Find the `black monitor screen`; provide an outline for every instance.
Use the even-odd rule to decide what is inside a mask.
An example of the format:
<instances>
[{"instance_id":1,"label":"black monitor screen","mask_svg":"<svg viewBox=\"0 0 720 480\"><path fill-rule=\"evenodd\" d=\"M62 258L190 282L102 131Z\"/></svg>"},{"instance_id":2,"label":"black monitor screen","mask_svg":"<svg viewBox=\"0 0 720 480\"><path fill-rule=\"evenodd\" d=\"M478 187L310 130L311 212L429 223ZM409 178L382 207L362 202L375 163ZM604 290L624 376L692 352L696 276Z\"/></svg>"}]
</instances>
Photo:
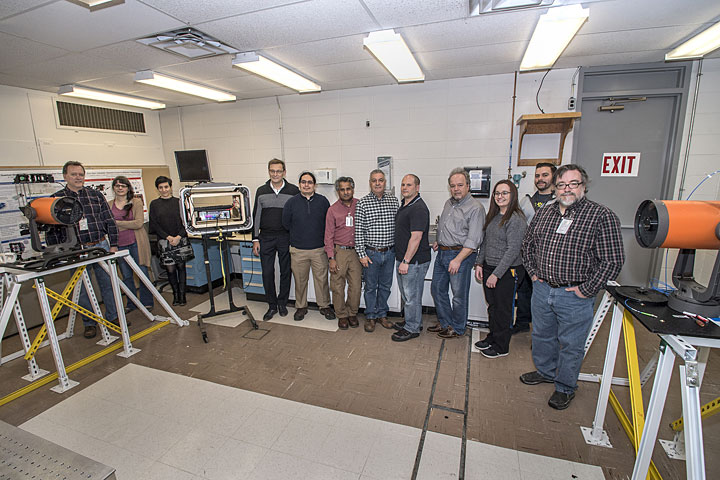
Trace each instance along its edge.
<instances>
[{"instance_id":1,"label":"black monitor screen","mask_svg":"<svg viewBox=\"0 0 720 480\"><path fill-rule=\"evenodd\" d=\"M206 150L187 150L185 151L175 151L175 155L179 177L181 182L207 182L211 181L210 173Z\"/></svg>"}]
</instances>

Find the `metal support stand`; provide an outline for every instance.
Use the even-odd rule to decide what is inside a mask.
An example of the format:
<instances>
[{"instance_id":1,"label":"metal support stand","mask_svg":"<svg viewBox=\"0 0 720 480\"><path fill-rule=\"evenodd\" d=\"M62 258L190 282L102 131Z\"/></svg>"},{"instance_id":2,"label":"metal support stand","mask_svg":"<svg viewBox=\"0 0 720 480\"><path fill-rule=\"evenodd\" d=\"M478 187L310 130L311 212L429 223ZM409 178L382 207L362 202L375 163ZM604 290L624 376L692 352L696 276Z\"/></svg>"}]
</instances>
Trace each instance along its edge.
<instances>
[{"instance_id":1,"label":"metal support stand","mask_svg":"<svg viewBox=\"0 0 720 480\"><path fill-rule=\"evenodd\" d=\"M208 240L211 234L202 234L202 242L205 268L208 285L208 292L210 303L210 310L205 314L198 314L197 319L198 325L201 331L202 338L205 343L209 342L205 325L203 319L225 314L229 313L240 312L248 317L254 329L258 329L259 327L247 305L237 306L233 303L232 287L229 281L226 288L229 308L221 311L216 311L213 290L213 285L210 266ZM230 251L221 228L217 237L220 249L226 248L226 258L230 258ZM221 263L223 261L221 255Z\"/></svg>"},{"instance_id":2,"label":"metal support stand","mask_svg":"<svg viewBox=\"0 0 720 480\"><path fill-rule=\"evenodd\" d=\"M140 351L132 346L125 316L121 291L139 303L137 299L119 279L116 268L118 259L125 261L150 290L156 300L167 312L170 320L180 326L188 326L188 321L180 319L129 255L128 251L121 251L103 257L90 259L42 271L21 270L13 266L0 266L0 298L2 309L0 316L0 338L5 331L10 315L14 314L23 345L23 350L7 356L0 358L0 364L25 355L30 373L23 378L27 380L33 380L49 373L38 368L34 356L38 348L50 344L58 374L58 385L50 390L62 393L78 383L68 379L58 341L71 336L78 312L96 321L103 337L98 345L108 345L119 338L123 339L123 351L117 355L124 357L128 357ZM30 342L18 298L22 283L30 281L34 282L40 304L44 325L34 342ZM113 299L104 299L108 301L114 301L118 312L118 325L104 319L88 273L85 267L97 263L109 274L113 292ZM61 294L52 291L45 286L44 277L71 269L77 269L71 280ZM70 310L67 331L60 335L55 331L54 321L62 306L68 306ZM89 311L78 305L81 289L84 284L93 311ZM152 321L165 318L154 316L142 306L143 313ZM54 308L50 310L49 297L56 301ZM121 337L111 335L109 329L119 333ZM67 299L72 292L72 300ZM7 295L3 298L7 286Z\"/></svg>"}]
</instances>

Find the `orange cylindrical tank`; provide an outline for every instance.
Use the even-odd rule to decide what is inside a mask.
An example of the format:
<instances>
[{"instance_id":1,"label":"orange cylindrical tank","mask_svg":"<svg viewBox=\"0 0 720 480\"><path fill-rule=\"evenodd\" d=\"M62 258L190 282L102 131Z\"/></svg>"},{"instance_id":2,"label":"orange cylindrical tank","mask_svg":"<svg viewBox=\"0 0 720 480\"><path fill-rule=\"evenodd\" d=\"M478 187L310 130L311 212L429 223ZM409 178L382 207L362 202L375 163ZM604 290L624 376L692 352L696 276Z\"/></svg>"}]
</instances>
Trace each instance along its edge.
<instances>
[{"instance_id":1,"label":"orange cylindrical tank","mask_svg":"<svg viewBox=\"0 0 720 480\"><path fill-rule=\"evenodd\" d=\"M686 201L664 200L646 200L640 205L636 214L635 229L636 237L641 246L649 248L720 249L720 201Z\"/></svg>"}]
</instances>

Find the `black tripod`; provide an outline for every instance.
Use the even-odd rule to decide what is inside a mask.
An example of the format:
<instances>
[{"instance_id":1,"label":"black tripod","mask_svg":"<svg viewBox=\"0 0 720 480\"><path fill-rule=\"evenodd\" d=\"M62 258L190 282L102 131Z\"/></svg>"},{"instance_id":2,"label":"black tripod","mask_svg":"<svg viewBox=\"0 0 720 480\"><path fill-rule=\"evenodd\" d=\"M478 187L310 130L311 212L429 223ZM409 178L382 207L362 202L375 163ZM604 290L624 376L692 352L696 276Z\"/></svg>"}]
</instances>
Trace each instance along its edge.
<instances>
[{"instance_id":1,"label":"black tripod","mask_svg":"<svg viewBox=\"0 0 720 480\"><path fill-rule=\"evenodd\" d=\"M207 314L197 314L197 321L201 331L203 342L208 343L208 339L205 325L202 319L235 312L240 312L246 315L250 321L254 329L258 329L259 327L247 305L240 306L236 306L233 301L232 290L232 285L228 284L226 289L228 297L229 308L221 311L216 311L214 298L213 287L209 258L209 253L208 240L211 234L205 232L202 236L202 242L205 268L208 284L208 291L210 302L210 309ZM224 268L223 261L223 248L226 252L226 258L230 259L230 251L225 237L221 228L219 228L216 239L219 245L220 253L221 268Z\"/></svg>"}]
</instances>

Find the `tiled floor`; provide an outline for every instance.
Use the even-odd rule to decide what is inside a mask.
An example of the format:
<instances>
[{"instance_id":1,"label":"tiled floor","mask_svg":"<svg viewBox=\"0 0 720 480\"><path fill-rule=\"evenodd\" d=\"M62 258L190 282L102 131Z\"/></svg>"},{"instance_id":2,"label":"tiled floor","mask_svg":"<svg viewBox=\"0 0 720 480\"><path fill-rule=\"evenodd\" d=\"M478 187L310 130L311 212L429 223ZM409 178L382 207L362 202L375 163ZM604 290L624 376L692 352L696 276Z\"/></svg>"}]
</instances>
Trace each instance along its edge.
<instances>
[{"instance_id":1,"label":"tiled floor","mask_svg":"<svg viewBox=\"0 0 720 480\"><path fill-rule=\"evenodd\" d=\"M410 478L416 459L421 433L420 429L268 396L137 365L129 364L21 425L23 429L116 468L119 480L203 479L214 480L247 479L349 479L382 480ZM466 452L466 478L496 478L512 480L561 479L600 480L604 478L601 468L469 441ZM417 479L458 479L461 445L459 438L428 431L421 454Z\"/></svg>"},{"instance_id":2,"label":"tiled floor","mask_svg":"<svg viewBox=\"0 0 720 480\"><path fill-rule=\"evenodd\" d=\"M410 478L423 425L428 425L417 478L458 478L462 437L467 434L465 479L556 479L568 474L587 475L601 468L606 480L627 480L634 462L633 448L613 412L608 410L605 426L614 449L586 445L579 427L592 425L598 384L582 382L570 409L559 412L546 406L553 385L526 386L518 381L519 375L532 369L529 332L512 337L510 356L489 360L476 353L467 354L472 345L470 337L444 341L425 331L415 340L398 344L390 340L391 331L379 327L371 334L361 328L338 331L336 322L325 320L313 309L303 322L294 322L291 316L261 322L266 305L247 301L264 335L256 336L243 315L220 319L217 325L207 323L208 343L204 343L196 324L181 328L172 324L132 343L143 351L127 359L110 354L69 374L80 385L61 395L51 392L49 384L0 407L0 419L15 426L28 422L28 428L106 463L118 465L123 478L221 478L231 468L236 478L376 478ZM720 478L720 456L713 454L720 439L720 414L703 420L707 478ZM0 397L26 386L27 364L20 359L0 365ZM74 337L59 342L67 366L104 348L83 338L79 324ZM682 414L676 367L661 422L659 438L673 438L668 425ZM700 396L703 404L720 396L719 351L712 351ZM583 372L601 372L609 323L605 322L582 366ZM685 463L668 459L658 445L652 456L664 480L685 478ZM636 333L641 368L659 347L657 337L638 327ZM189 305L175 309L181 318L190 319L207 309L207 295L188 294ZM54 371L50 348L41 348L36 355L39 367ZM132 334L148 328L151 324L137 312L130 315ZM20 348L17 336L2 340L4 356ZM628 411L629 390L616 386L613 390ZM626 377L625 356L619 351L615 375ZM216 288L217 309L221 309L224 295ZM435 315L424 315L425 328L435 322ZM645 404L650 396L650 384L643 389ZM428 403L434 386L433 405L428 418ZM464 430L463 413L468 396L467 422ZM64 332L65 320L60 319L56 329ZM236 305L245 303L243 295L236 295ZM117 420L130 428L115 428Z\"/></svg>"}]
</instances>

